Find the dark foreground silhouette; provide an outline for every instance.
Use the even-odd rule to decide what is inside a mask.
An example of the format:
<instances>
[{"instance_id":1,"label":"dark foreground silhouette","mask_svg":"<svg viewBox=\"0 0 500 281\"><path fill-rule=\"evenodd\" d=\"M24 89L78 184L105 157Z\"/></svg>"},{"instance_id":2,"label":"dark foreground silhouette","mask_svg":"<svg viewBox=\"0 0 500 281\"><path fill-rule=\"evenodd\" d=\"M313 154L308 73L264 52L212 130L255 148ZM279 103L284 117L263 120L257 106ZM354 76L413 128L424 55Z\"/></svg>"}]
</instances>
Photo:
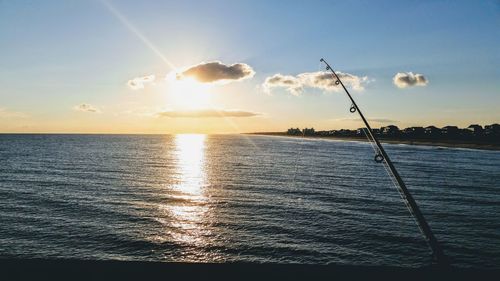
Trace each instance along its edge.
<instances>
[{"instance_id":1,"label":"dark foreground silhouette","mask_svg":"<svg viewBox=\"0 0 500 281\"><path fill-rule=\"evenodd\" d=\"M224 263L217 264L199 263L179 263L112 261L58 260L26 259L0 259L0 280L258 280L371 280L383 280L387 279L396 280L469 280L480 277L481 279L499 277L500 270L483 270L429 267L420 268L380 267L360 266L281 264Z\"/></svg>"}]
</instances>

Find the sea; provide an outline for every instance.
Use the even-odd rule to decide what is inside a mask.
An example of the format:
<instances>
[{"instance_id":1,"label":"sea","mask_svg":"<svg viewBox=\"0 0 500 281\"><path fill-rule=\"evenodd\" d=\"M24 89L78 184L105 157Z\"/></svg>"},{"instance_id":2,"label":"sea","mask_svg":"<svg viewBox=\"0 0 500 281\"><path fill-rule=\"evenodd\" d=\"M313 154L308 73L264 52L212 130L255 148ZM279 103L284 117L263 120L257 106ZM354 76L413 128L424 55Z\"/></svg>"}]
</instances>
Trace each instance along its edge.
<instances>
[{"instance_id":1,"label":"sea","mask_svg":"<svg viewBox=\"0 0 500 281\"><path fill-rule=\"evenodd\" d=\"M370 144L365 142L250 135L113 135L1 134L0 139L0 258L108 260L214 263L238 262L292 264L323 264L422 267L432 264L431 253L417 225L407 209L383 165L374 161L374 152ZM454 266L466 268L500 268L500 151L395 144L383 144L447 255Z\"/></svg>"}]
</instances>

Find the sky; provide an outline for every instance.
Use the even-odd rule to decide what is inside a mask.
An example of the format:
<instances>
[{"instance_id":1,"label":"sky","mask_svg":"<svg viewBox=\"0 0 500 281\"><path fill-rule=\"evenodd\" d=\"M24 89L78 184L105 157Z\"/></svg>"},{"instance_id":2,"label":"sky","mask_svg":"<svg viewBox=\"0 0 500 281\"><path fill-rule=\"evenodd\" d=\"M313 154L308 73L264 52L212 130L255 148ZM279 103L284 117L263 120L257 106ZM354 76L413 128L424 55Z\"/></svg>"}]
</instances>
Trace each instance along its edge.
<instances>
[{"instance_id":1,"label":"sky","mask_svg":"<svg viewBox=\"0 0 500 281\"><path fill-rule=\"evenodd\" d=\"M348 89L374 128L393 124L399 127L489 124L500 122L500 1L183 1L49 1L0 1L0 133L229 133L283 131L291 127L313 127L320 130L363 127L358 116L349 112L350 103L344 92L336 85L319 60L326 58Z\"/></svg>"}]
</instances>

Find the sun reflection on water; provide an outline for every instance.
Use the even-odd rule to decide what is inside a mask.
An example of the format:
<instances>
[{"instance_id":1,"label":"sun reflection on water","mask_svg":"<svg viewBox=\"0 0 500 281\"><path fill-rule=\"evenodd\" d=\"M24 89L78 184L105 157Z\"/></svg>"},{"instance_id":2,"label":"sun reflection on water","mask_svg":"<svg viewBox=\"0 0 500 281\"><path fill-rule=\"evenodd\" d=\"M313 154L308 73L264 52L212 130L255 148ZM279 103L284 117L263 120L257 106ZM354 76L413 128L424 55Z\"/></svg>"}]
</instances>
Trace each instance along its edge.
<instances>
[{"instance_id":1,"label":"sun reflection on water","mask_svg":"<svg viewBox=\"0 0 500 281\"><path fill-rule=\"evenodd\" d=\"M205 145L206 135L184 134L175 136L175 150L176 172L174 176L175 182L169 187L172 193L173 201L163 206L165 210L171 218L170 223L171 227L169 233L174 240L182 244L193 245L203 245L208 230L203 227L208 210L207 203L207 199L204 189L206 185L205 156Z\"/></svg>"},{"instance_id":2,"label":"sun reflection on water","mask_svg":"<svg viewBox=\"0 0 500 281\"><path fill-rule=\"evenodd\" d=\"M176 135L175 140L175 151L177 163L177 179L178 183L175 187L175 189L188 195L197 196L202 195L203 187L205 183L204 157L205 147L205 141L206 135L188 134L184 134L182 135Z\"/></svg>"}]
</instances>

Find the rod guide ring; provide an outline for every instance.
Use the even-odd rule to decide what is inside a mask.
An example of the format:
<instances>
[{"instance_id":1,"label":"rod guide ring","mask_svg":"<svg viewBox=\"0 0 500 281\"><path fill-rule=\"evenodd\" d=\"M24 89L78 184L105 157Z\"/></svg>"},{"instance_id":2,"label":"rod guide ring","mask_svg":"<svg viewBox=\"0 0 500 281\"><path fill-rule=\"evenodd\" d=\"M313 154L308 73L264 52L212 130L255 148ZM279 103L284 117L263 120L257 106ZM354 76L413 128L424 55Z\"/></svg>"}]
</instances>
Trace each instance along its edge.
<instances>
[{"instance_id":1,"label":"rod guide ring","mask_svg":"<svg viewBox=\"0 0 500 281\"><path fill-rule=\"evenodd\" d=\"M374 161L378 163L382 163L384 159L384 157L379 153L377 153L374 158Z\"/></svg>"}]
</instances>

